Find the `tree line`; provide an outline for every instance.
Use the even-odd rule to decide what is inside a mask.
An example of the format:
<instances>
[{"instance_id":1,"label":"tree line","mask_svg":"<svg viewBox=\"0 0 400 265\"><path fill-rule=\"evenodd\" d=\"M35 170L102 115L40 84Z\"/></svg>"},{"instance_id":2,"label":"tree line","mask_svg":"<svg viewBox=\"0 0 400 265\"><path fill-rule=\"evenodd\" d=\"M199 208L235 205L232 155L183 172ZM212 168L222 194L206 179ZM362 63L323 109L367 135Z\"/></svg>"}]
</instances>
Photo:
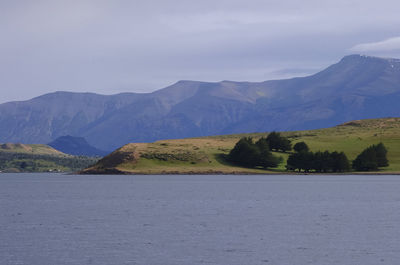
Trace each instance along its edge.
<instances>
[{"instance_id":1,"label":"tree line","mask_svg":"<svg viewBox=\"0 0 400 265\"><path fill-rule=\"evenodd\" d=\"M356 171L365 171L378 170L378 168L388 166L387 151L386 147L381 143L374 145L368 147L360 153L351 164L344 152L333 151L335 152L324 151L310 152L308 145L304 142L298 142L293 147L294 152L289 155L286 166L287 170L310 172L347 172L353 169ZM287 152L292 150L292 145L290 140L286 137L281 136L279 132L272 132L267 137L263 137L256 141L249 137L241 138L230 152L228 156L228 160L236 165L253 168L275 168L283 161L282 157L274 156L271 151L282 152Z\"/></svg>"},{"instance_id":2,"label":"tree line","mask_svg":"<svg viewBox=\"0 0 400 265\"><path fill-rule=\"evenodd\" d=\"M346 172L350 170L350 165L349 161L347 157L343 152L339 152L335 151L331 153L332 152L326 151L323 152L319 151L314 153L310 151L307 145L303 142L298 142L294 147L295 152L288 157L286 168L289 170L296 170L300 171L309 172L312 170L316 172Z\"/></svg>"},{"instance_id":3,"label":"tree line","mask_svg":"<svg viewBox=\"0 0 400 265\"><path fill-rule=\"evenodd\" d=\"M59 168L68 169L68 171L77 171L83 169L92 165L98 161L98 158L89 157L81 156L62 156L39 154L16 153L14 152L0 152L0 171L6 171L10 169L15 169L21 172L38 172L45 171L50 168L55 169Z\"/></svg>"}]
</instances>

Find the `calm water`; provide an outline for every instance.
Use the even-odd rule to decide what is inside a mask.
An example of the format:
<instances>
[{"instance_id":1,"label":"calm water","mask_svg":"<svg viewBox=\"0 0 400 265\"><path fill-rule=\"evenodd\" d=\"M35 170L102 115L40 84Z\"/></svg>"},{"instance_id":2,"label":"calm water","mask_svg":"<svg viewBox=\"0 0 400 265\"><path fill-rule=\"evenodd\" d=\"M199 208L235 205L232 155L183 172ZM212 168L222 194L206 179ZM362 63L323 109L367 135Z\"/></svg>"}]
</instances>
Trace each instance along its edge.
<instances>
[{"instance_id":1,"label":"calm water","mask_svg":"<svg viewBox=\"0 0 400 265\"><path fill-rule=\"evenodd\" d=\"M313 264L361 264L400 264L400 176L77 176L54 174L0 174L0 264L54 265L59 264L105 264L109 265L128 264L159 265L176 264L225 264L230 265L275 264L290 265Z\"/></svg>"}]
</instances>

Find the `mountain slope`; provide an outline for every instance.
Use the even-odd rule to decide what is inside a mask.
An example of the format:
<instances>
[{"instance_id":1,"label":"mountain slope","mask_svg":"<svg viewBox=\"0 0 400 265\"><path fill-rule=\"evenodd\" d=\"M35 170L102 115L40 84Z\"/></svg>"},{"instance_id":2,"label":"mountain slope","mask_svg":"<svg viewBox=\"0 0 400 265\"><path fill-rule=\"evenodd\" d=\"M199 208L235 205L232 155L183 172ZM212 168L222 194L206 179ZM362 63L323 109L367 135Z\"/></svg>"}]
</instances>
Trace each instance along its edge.
<instances>
[{"instance_id":1,"label":"mountain slope","mask_svg":"<svg viewBox=\"0 0 400 265\"><path fill-rule=\"evenodd\" d=\"M112 150L130 142L151 142L156 140L235 133L278 130L295 130L328 127L350 120L394 116L400 115L400 107L397 103L400 99L400 60L371 57L356 55L345 56L341 61L314 75L306 77L252 83L225 81L215 83L190 81L180 81L175 84L152 93L139 94L129 93L108 96L86 93L57 92L22 102L11 102L0 105L0 141L7 142L38 143L47 143L63 135L73 135L86 138L90 145L103 150Z\"/></svg>"},{"instance_id":2,"label":"mountain slope","mask_svg":"<svg viewBox=\"0 0 400 265\"><path fill-rule=\"evenodd\" d=\"M82 137L65 136L61 136L56 139L50 143L48 145L54 148L55 149L67 154L81 156L104 156L109 153L108 152L101 150L98 149L88 144L86 140Z\"/></svg>"}]
</instances>

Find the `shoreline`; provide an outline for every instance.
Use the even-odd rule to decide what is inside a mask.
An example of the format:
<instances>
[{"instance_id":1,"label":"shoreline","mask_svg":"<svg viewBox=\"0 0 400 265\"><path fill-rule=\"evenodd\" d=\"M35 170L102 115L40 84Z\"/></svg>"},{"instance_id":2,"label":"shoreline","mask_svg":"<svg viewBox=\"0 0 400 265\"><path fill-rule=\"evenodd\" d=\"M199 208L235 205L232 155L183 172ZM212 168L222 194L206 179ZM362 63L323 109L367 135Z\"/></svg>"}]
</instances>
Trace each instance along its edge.
<instances>
[{"instance_id":1,"label":"shoreline","mask_svg":"<svg viewBox=\"0 0 400 265\"><path fill-rule=\"evenodd\" d=\"M225 172L221 171L174 171L148 172L133 172L117 170L115 172L113 169L113 172L109 171L105 172L96 172L92 171L84 172L75 172L71 174L78 175L295 175L356 175L400 175L400 172L367 172L345 172L337 173L329 172L331 173L313 172L288 172L284 171L280 172L257 172L235 171L230 171Z\"/></svg>"},{"instance_id":2,"label":"shoreline","mask_svg":"<svg viewBox=\"0 0 400 265\"><path fill-rule=\"evenodd\" d=\"M50 174L75 175L82 175L80 176L89 175L95 176L100 175L133 175L146 175L150 176L159 175L205 175L243 175L263 175L267 176L271 175L279 175L302 176L307 175L330 176L341 176L345 175L349 176L366 175L377 175L375 176L383 175L400 175L400 172L354 172L332 173L328 173L314 172L310 173L300 172L267 172L263 173L257 172L243 172L239 171L229 172L211 171L187 172L178 172L174 171L168 172L132 172L122 171L118 173L104 172L97 173L93 172L0 172L0 176L4 174L36 174L40 173L45 174Z\"/></svg>"}]
</instances>

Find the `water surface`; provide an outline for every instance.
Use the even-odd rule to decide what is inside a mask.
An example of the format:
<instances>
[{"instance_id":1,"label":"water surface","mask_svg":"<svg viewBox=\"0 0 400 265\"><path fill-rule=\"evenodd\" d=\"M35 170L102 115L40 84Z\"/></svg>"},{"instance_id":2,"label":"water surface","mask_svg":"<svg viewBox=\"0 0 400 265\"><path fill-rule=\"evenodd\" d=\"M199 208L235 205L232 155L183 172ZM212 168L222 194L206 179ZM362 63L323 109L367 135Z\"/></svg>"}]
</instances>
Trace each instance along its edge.
<instances>
[{"instance_id":1,"label":"water surface","mask_svg":"<svg viewBox=\"0 0 400 265\"><path fill-rule=\"evenodd\" d=\"M52 265L57 264L141 264L146 265L191 264L227 264L231 265L262 264L280 264L285 265L320 264L398 264L400 257L400 176L241 176L173 176L80 176L56 174L0 174L0 264Z\"/></svg>"}]
</instances>

